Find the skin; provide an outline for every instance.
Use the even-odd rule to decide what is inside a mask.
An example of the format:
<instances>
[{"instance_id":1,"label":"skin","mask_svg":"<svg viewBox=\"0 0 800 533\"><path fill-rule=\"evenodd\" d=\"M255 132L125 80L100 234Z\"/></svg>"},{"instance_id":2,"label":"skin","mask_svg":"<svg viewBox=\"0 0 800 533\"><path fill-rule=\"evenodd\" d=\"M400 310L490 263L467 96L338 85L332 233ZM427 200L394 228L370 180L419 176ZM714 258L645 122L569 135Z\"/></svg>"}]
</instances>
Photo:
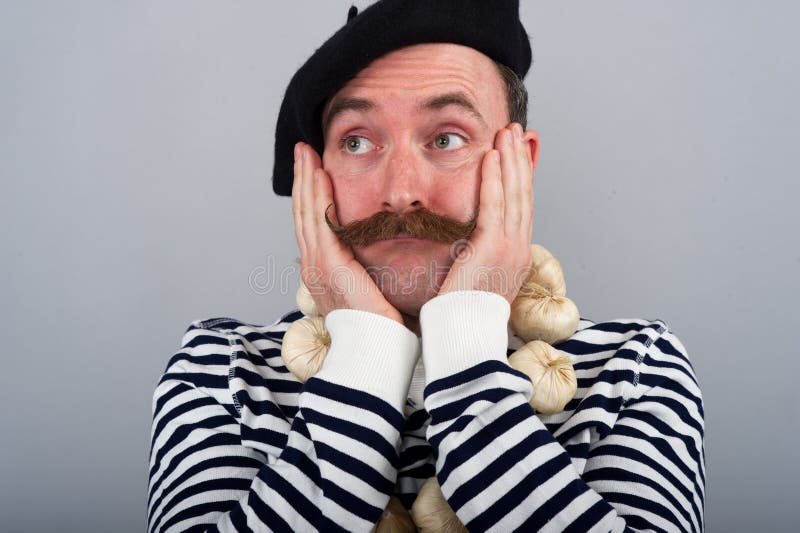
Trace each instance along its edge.
<instances>
[{"instance_id":1,"label":"skin","mask_svg":"<svg viewBox=\"0 0 800 533\"><path fill-rule=\"evenodd\" d=\"M533 211L532 183L539 147L538 133L508 122L504 84L491 60L474 49L454 44L418 44L391 52L371 63L334 95L328 107L343 99L367 99L374 104L368 109L348 109L335 115L327 129L322 159L308 144L298 143L295 148L295 168L292 194L295 231L301 254L301 275L323 316L335 309L358 309L380 314L405 325L420 336L418 317L421 306L436 295L458 290L482 290L495 292L512 302L529 269ZM364 219L383 209L402 214L421 207L466 222L479 209L476 229L467 243L449 244L423 239L391 239L352 249L344 246L324 223L325 210L331 204L330 219L341 224ZM470 101L483 120L461 105L449 104L434 110L423 106L437 96L459 93Z\"/></svg>"}]
</instances>

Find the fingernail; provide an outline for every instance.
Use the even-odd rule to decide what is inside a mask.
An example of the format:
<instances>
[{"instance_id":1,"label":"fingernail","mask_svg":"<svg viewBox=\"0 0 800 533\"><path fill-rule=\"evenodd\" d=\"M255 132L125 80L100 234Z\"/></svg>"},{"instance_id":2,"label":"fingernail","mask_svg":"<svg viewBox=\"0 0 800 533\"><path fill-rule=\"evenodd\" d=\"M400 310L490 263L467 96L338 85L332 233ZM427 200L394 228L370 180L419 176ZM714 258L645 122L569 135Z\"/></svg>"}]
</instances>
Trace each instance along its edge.
<instances>
[{"instance_id":1,"label":"fingernail","mask_svg":"<svg viewBox=\"0 0 800 533\"><path fill-rule=\"evenodd\" d=\"M298 159L300 154L300 143L296 143L294 149L294 157L296 163Z\"/></svg>"},{"instance_id":2,"label":"fingernail","mask_svg":"<svg viewBox=\"0 0 800 533\"><path fill-rule=\"evenodd\" d=\"M522 128L520 124L516 123L514 125L514 132L517 139L520 140L522 139Z\"/></svg>"},{"instance_id":3,"label":"fingernail","mask_svg":"<svg viewBox=\"0 0 800 533\"><path fill-rule=\"evenodd\" d=\"M492 157L495 162L499 164L500 162L500 156L498 151L497 150L493 150L493 152Z\"/></svg>"}]
</instances>

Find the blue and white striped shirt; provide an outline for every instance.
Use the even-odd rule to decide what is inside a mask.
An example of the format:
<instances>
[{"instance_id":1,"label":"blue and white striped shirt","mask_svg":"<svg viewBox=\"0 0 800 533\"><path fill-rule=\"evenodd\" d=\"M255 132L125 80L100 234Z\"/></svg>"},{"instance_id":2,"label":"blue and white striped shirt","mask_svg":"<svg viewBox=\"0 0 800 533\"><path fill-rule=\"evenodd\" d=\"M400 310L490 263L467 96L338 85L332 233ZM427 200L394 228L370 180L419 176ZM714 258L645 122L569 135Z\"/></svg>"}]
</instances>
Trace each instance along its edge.
<instances>
[{"instance_id":1,"label":"blue and white striped shirt","mask_svg":"<svg viewBox=\"0 0 800 533\"><path fill-rule=\"evenodd\" d=\"M172 357L154 395L148 502L149 531L370 531L394 493L409 509L423 481L436 474L446 499L470 531L702 531L705 493L704 416L701 391L684 347L663 322L631 319L597 323L582 319L575 335L555 347L570 356L578 378L578 392L562 413L537 415L528 402L532 389L530 379L508 366L506 357L525 343L507 331L508 305L500 296L472 290L440 296L427 303L420 316L422 342L406 328L384 317L354 310L332 311L325 320L333 342L322 370L303 385L286 369L279 353L284 331L301 313L292 311L270 326L254 326L227 317L193 322L183 337L181 349Z\"/></svg>"}]
</instances>

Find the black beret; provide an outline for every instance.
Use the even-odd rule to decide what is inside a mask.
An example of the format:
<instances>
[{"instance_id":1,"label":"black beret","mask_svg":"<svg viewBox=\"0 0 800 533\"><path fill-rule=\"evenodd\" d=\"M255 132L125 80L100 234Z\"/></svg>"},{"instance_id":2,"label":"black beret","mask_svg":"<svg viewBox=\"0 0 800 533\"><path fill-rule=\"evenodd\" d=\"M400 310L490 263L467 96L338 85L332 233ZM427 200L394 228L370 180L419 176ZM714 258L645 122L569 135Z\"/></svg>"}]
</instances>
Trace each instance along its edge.
<instances>
[{"instance_id":1,"label":"black beret","mask_svg":"<svg viewBox=\"0 0 800 533\"><path fill-rule=\"evenodd\" d=\"M276 126L273 189L277 195L290 196L293 179L294 145L300 141L308 142L321 156L324 146L321 116L326 101L368 64L386 53L412 44L443 42L469 46L511 69L522 79L530 67L532 59L529 39L519 19L519 0L379 0L359 14L355 7L350 8L347 23L320 47L293 76L284 95Z\"/></svg>"}]
</instances>

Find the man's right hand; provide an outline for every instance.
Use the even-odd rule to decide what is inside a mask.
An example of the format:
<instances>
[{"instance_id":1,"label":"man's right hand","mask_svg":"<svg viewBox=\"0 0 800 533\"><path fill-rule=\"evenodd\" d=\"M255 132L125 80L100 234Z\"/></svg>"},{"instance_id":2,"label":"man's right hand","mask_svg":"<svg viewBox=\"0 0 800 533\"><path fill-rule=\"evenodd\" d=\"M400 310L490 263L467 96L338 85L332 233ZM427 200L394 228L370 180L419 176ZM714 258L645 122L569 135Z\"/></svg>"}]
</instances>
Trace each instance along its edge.
<instances>
[{"instance_id":1,"label":"man's right hand","mask_svg":"<svg viewBox=\"0 0 800 533\"><path fill-rule=\"evenodd\" d=\"M403 324L402 316L385 298L364 268L355 258L352 251L340 242L325 222L325 210L334 203L332 183L326 171L322 168L320 157L310 145L301 142L295 145L294 179L292 190L293 214L296 235L301 255L301 277L313 297L322 316L336 309L356 309L379 314ZM334 206L328 213L329 219L338 223Z\"/></svg>"}]
</instances>

